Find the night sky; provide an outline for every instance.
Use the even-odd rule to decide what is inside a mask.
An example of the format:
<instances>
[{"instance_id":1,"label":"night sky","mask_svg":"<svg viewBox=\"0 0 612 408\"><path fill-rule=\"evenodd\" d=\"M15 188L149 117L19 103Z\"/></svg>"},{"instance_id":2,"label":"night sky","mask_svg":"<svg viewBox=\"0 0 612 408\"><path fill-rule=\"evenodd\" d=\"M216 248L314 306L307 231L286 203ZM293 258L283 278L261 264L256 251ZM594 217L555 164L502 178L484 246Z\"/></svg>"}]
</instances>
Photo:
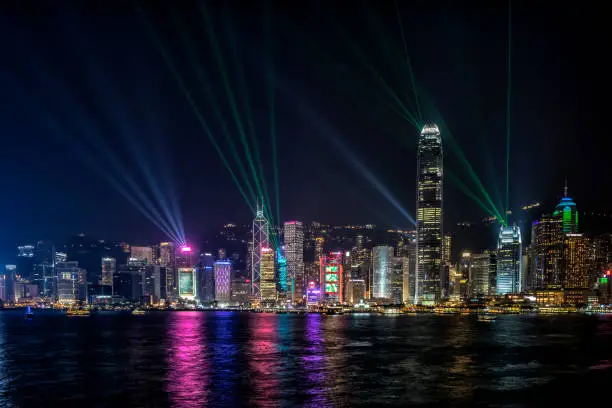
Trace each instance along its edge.
<instances>
[{"instance_id":1,"label":"night sky","mask_svg":"<svg viewBox=\"0 0 612 408\"><path fill-rule=\"evenodd\" d=\"M206 70L212 94L231 130L239 154L245 159L205 22L195 2L143 2L117 1L37 2L5 1L0 6L0 131L2 142L0 153L0 264L14 254L15 245L48 239L59 242L80 231L101 238L144 244L165 239L164 234L137 210L108 180L109 174L127 189L126 178L133 179L155 201L146 181L145 168L165 199L175 190L187 236L196 239L225 222L249 222L253 216L203 130L147 25L151 26L226 155L233 156L197 73L198 63ZM413 96L394 1L257 2L209 2L207 7L242 118L247 121L242 97L247 94L269 193L274 197L273 166L268 89L274 83L281 219L317 220L328 223L374 223L385 226L411 228L409 221L366 178L352 160L371 171L407 211L414 216L417 129L394 113L391 100L371 68L405 101ZM512 9L511 162L511 208L539 200L546 203L545 212L562 194L565 176L580 211L610 212L608 129L609 66L606 62L610 35L602 4L514 1ZM502 203L505 186L505 157L507 78L508 8L507 2L399 2L399 11L425 120L443 120L494 201ZM448 180L444 187L445 225L465 220L476 221L488 214ZM445 168L480 195L456 151L445 145ZM196 57L187 50L191 40Z\"/></svg>"}]
</instances>

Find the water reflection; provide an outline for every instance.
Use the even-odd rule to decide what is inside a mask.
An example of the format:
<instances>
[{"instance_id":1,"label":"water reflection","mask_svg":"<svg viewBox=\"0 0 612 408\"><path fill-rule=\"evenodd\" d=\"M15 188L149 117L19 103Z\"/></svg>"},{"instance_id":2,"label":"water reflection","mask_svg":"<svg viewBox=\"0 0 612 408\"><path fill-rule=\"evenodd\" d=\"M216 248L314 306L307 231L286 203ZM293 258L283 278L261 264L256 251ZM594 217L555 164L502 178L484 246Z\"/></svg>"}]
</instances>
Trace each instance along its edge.
<instances>
[{"instance_id":1,"label":"water reflection","mask_svg":"<svg viewBox=\"0 0 612 408\"><path fill-rule=\"evenodd\" d=\"M204 323L207 316L205 313L191 312L176 312L168 325L168 369L167 390L172 406L191 407L201 407L209 398L210 388L210 381L207 354L207 335Z\"/></svg>"},{"instance_id":2,"label":"water reflection","mask_svg":"<svg viewBox=\"0 0 612 408\"><path fill-rule=\"evenodd\" d=\"M304 370L306 374L306 382L304 388L309 396L305 404L306 407L313 407L328 406L328 401L327 396L325 392L326 388L326 373L325 368L327 356L325 354L322 323L323 316L319 314L308 314L305 318L305 346L302 353L301 359Z\"/></svg>"},{"instance_id":3,"label":"water reflection","mask_svg":"<svg viewBox=\"0 0 612 408\"><path fill-rule=\"evenodd\" d=\"M249 324L250 334L248 349L250 374L249 379L253 394L250 400L250 405L261 407L277 406L280 392L279 387L278 374L281 368L276 326L277 315L264 313L254 315Z\"/></svg>"}]
</instances>

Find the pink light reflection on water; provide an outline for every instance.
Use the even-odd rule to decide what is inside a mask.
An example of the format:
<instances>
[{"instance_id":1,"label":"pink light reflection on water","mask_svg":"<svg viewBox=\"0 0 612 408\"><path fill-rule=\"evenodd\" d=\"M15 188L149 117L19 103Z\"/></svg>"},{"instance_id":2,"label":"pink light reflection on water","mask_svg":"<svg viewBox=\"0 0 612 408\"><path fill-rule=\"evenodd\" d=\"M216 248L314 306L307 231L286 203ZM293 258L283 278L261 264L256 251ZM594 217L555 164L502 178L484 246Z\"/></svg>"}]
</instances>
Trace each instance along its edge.
<instances>
[{"instance_id":1,"label":"pink light reflection on water","mask_svg":"<svg viewBox=\"0 0 612 408\"><path fill-rule=\"evenodd\" d=\"M259 407L277 406L280 395L278 374L281 369L280 358L281 356L279 351L276 327L278 316L270 314L255 314L250 323L249 358L250 375L249 381L253 391L253 398L249 401L251 405Z\"/></svg>"},{"instance_id":2,"label":"pink light reflection on water","mask_svg":"<svg viewBox=\"0 0 612 408\"><path fill-rule=\"evenodd\" d=\"M168 362L167 391L172 406L189 407L200 407L206 405L210 397L210 372L205 327L206 313L192 312L176 312L171 315L171 321L168 330L169 338L167 362Z\"/></svg>"}]
</instances>

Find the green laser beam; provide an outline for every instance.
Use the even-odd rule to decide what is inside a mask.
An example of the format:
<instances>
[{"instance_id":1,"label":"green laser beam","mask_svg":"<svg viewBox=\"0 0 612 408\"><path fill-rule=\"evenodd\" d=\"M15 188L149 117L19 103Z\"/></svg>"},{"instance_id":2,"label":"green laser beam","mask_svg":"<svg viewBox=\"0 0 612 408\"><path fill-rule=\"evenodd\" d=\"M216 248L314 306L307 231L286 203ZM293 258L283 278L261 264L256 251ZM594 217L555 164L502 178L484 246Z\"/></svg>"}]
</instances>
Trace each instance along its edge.
<instances>
[{"instance_id":1,"label":"green laser beam","mask_svg":"<svg viewBox=\"0 0 612 408\"><path fill-rule=\"evenodd\" d=\"M267 204L269 207L271 202L267 187L266 177L261 159L261 153L253 119L251 106L249 100L249 94L242 60L238 51L236 37L233 27L232 21L227 3L224 8L225 26L230 45L231 53L237 78L239 87L242 91L241 96L242 105L245 113L246 121L248 128L248 133L253 151L258 175ZM266 211L271 213L271 208L267 208Z\"/></svg>"},{"instance_id":2,"label":"green laser beam","mask_svg":"<svg viewBox=\"0 0 612 408\"><path fill-rule=\"evenodd\" d=\"M414 97L416 104L419 122L422 122L422 117L420 105L416 86L415 85L415 80L408 49L407 41L405 36L399 8L397 0L395 0L395 5L398 23L406 57L406 61L411 81Z\"/></svg>"},{"instance_id":3,"label":"green laser beam","mask_svg":"<svg viewBox=\"0 0 612 408\"><path fill-rule=\"evenodd\" d=\"M211 87L209 77L205 68L201 62L194 43L190 36L184 28L184 25L175 14L175 24L187 51L199 81L201 85L204 89L209 103L219 123L226 142L237 166L242 180L248 191L250 199L249 202L255 202L257 195L254 190L245 166L241 158L224 116L219 107L219 104Z\"/></svg>"},{"instance_id":4,"label":"green laser beam","mask_svg":"<svg viewBox=\"0 0 612 408\"><path fill-rule=\"evenodd\" d=\"M134 3L145 25L155 42L163 57L166 64L172 73L175 80L179 86L196 116L198 121L214 147L222 162L225 166L250 210L254 212L253 204L249 200L243 188L237 178L223 152L210 129L204 117L201 113L190 92L186 87L184 82L172 60L166 48L156 32L152 24L138 3Z\"/></svg>"},{"instance_id":5,"label":"green laser beam","mask_svg":"<svg viewBox=\"0 0 612 408\"><path fill-rule=\"evenodd\" d=\"M268 94L269 122L271 137L272 151L273 171L276 205L276 214L280 226L280 194L279 181L278 160L276 127L275 86L275 76L272 46L272 18L271 13L270 4L267 0L266 5L266 11L264 14L264 25L266 46L268 67Z\"/></svg>"},{"instance_id":6,"label":"green laser beam","mask_svg":"<svg viewBox=\"0 0 612 408\"><path fill-rule=\"evenodd\" d=\"M210 14L204 2L200 2L200 13L204 20L204 24L208 34L209 41L213 49L218 68L222 78L222 82L227 95L234 119L247 159L259 196L264 197L263 190L259 180L258 174L250 149L233 91L229 82L229 77L224 62L219 43L217 39L216 35Z\"/></svg>"},{"instance_id":7,"label":"green laser beam","mask_svg":"<svg viewBox=\"0 0 612 408\"><path fill-rule=\"evenodd\" d=\"M512 52L511 53L512 45L512 23L511 0L509 0L508 7L508 50L507 65L508 63L507 72L508 77L507 92L507 101L506 124L507 128L506 137L506 185L505 210L509 211L509 178L510 156L510 141L511 129L510 122L511 100L511 81L512 77L511 72L512 60L511 62ZM508 216L506 213L506 225L508 221Z\"/></svg>"}]
</instances>

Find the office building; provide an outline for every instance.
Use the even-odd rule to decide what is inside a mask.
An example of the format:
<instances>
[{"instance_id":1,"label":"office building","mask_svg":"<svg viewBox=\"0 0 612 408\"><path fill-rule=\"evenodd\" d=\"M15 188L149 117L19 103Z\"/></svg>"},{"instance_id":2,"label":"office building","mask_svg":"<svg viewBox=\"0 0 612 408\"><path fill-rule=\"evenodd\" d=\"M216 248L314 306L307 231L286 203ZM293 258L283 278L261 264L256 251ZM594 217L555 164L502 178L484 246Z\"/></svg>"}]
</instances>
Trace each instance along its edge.
<instances>
[{"instance_id":1,"label":"office building","mask_svg":"<svg viewBox=\"0 0 612 408\"><path fill-rule=\"evenodd\" d=\"M166 287L168 299L175 299L177 295L177 284L176 271L175 256L176 250L173 242L161 242L159 245L159 256L158 263L166 268Z\"/></svg>"},{"instance_id":2,"label":"office building","mask_svg":"<svg viewBox=\"0 0 612 408\"><path fill-rule=\"evenodd\" d=\"M480 254L472 254L471 259L471 263L469 279L469 292L471 297L479 297L489 295L489 276L491 268L491 257L490 252L486 251Z\"/></svg>"},{"instance_id":3,"label":"office building","mask_svg":"<svg viewBox=\"0 0 612 408\"><path fill-rule=\"evenodd\" d=\"M521 292L521 282L522 244L521 235L519 227L515 226L501 226L498 237L497 252L496 294L503 295L510 293L517 293Z\"/></svg>"},{"instance_id":4,"label":"office building","mask_svg":"<svg viewBox=\"0 0 612 408\"><path fill-rule=\"evenodd\" d=\"M391 289L392 259L394 254L393 247L389 246L375 246L372 251L372 298L378 300L385 302L391 300Z\"/></svg>"},{"instance_id":5,"label":"office building","mask_svg":"<svg viewBox=\"0 0 612 408\"><path fill-rule=\"evenodd\" d=\"M273 248L261 248L260 265L261 270L260 283L260 294L262 302L272 303L276 301L277 297L275 274L275 256Z\"/></svg>"},{"instance_id":6,"label":"office building","mask_svg":"<svg viewBox=\"0 0 612 408\"><path fill-rule=\"evenodd\" d=\"M404 302L404 286L407 281L409 270L409 257L393 257L391 264L390 289L390 301L394 304L400 304Z\"/></svg>"},{"instance_id":7,"label":"office building","mask_svg":"<svg viewBox=\"0 0 612 408\"><path fill-rule=\"evenodd\" d=\"M274 252L270 247L270 235L269 224L264 214L263 204L258 201L256 207L256 215L252 225L252 242L253 248L251 254L252 258L250 264L251 268L250 275L251 276L252 294L254 298L260 298L264 295L261 294L262 276L263 271L261 263L264 254L268 259L271 255L274 259ZM272 274L274 274L274 261L272 258ZM270 291L265 295L271 295ZM274 287L274 296L276 291ZM272 250L271 254L267 253ZM269 259L268 264L269 267Z\"/></svg>"},{"instance_id":8,"label":"office building","mask_svg":"<svg viewBox=\"0 0 612 408\"><path fill-rule=\"evenodd\" d=\"M287 280L286 288L287 286L291 295L291 301L294 303L300 303L304 295L305 282L304 259L304 231L303 224L298 221L289 221L284 223L284 254L286 262Z\"/></svg>"},{"instance_id":9,"label":"office building","mask_svg":"<svg viewBox=\"0 0 612 408\"><path fill-rule=\"evenodd\" d=\"M592 265L593 254L591 242L588 238L583 236L583 234L569 233L565 235L563 246L563 287L567 289L585 289L589 288L589 272Z\"/></svg>"},{"instance_id":10,"label":"office building","mask_svg":"<svg viewBox=\"0 0 612 408\"><path fill-rule=\"evenodd\" d=\"M143 261L146 265L150 265L154 263L153 251L153 247L141 246L131 246L131 252L130 257Z\"/></svg>"},{"instance_id":11,"label":"office building","mask_svg":"<svg viewBox=\"0 0 612 408\"><path fill-rule=\"evenodd\" d=\"M443 253L442 243L443 231L443 168L442 141L439 129L435 124L427 124L422 129L418 143L417 170L417 213L416 282L415 303L429 305L437 304L446 294L446 283L441 266Z\"/></svg>"},{"instance_id":12,"label":"office building","mask_svg":"<svg viewBox=\"0 0 612 408\"><path fill-rule=\"evenodd\" d=\"M561 200L557 205L553 213L553 216L561 218L562 222L562 229L564 234L573 234L579 232L578 227L578 214L576 204L571 197L568 196L568 192L567 181L564 190L564 195Z\"/></svg>"},{"instance_id":13,"label":"office building","mask_svg":"<svg viewBox=\"0 0 612 408\"><path fill-rule=\"evenodd\" d=\"M65 306L73 305L73 304L87 301L87 273L85 269L79 267L78 261L70 261L64 263L56 264L55 269L57 276L57 299L59 303Z\"/></svg>"},{"instance_id":14,"label":"office building","mask_svg":"<svg viewBox=\"0 0 612 408\"><path fill-rule=\"evenodd\" d=\"M111 257L103 257L101 260L101 276L100 285L112 286L113 281L113 277L116 272L116 259ZM112 289L111 292L112 294Z\"/></svg>"},{"instance_id":15,"label":"office building","mask_svg":"<svg viewBox=\"0 0 612 408\"><path fill-rule=\"evenodd\" d=\"M215 300L220 304L228 304L231 300L231 272L232 266L231 262L224 260L220 260L213 263L215 290Z\"/></svg>"},{"instance_id":16,"label":"office building","mask_svg":"<svg viewBox=\"0 0 612 408\"><path fill-rule=\"evenodd\" d=\"M343 287L343 281L342 252L337 251L321 257L320 262L320 275L322 302L328 304L343 303L343 296L341 288Z\"/></svg>"}]
</instances>

